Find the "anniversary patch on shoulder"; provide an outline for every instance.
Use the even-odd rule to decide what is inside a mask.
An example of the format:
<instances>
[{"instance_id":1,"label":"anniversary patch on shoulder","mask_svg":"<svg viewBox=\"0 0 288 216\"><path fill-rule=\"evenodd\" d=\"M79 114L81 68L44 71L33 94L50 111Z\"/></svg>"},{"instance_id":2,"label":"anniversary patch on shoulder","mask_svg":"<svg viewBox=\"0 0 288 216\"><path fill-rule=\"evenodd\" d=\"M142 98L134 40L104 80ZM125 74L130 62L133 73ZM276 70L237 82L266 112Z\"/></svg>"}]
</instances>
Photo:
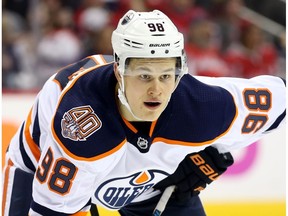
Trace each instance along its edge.
<instances>
[{"instance_id":1,"label":"anniversary patch on shoulder","mask_svg":"<svg viewBox=\"0 0 288 216\"><path fill-rule=\"evenodd\" d=\"M61 121L61 132L63 137L70 139L74 141L84 141L90 136L94 133L101 128L102 124L101 120L99 118L94 112L94 111L90 105L85 105L87 106L83 106L75 107L64 113L64 114Z\"/></svg>"}]
</instances>

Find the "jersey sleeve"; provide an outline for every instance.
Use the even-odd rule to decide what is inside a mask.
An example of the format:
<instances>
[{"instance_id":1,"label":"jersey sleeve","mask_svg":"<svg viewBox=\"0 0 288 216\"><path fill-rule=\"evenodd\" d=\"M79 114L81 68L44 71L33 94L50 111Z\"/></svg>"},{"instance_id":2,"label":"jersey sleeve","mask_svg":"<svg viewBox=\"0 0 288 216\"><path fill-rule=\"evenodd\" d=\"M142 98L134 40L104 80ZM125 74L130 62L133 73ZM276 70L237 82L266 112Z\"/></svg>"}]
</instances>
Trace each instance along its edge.
<instances>
[{"instance_id":1,"label":"jersey sleeve","mask_svg":"<svg viewBox=\"0 0 288 216\"><path fill-rule=\"evenodd\" d=\"M38 105L37 110L41 134L40 142L41 153L35 173L33 184L33 199L30 212L31 216L40 214L41 215L82 215L81 212L87 212L90 208L91 198L95 191L95 183L105 171L112 169L111 163L116 161L113 155L101 158L101 160L78 159L67 154L55 139L53 132L53 119L57 112L59 112L58 108L61 98L69 85L67 77L78 76L77 70L85 71L91 68L97 67L98 61L104 61L104 57L92 56L91 58L85 59L80 62L65 68L59 72L47 82L38 98ZM85 144L82 144L82 148L85 148Z\"/></svg>"},{"instance_id":2,"label":"jersey sleeve","mask_svg":"<svg viewBox=\"0 0 288 216\"><path fill-rule=\"evenodd\" d=\"M238 149L247 146L260 139L266 134L276 129L285 123L286 111L286 85L285 80L277 77L266 75L262 75L250 79L234 78L207 78L201 77L200 79L207 84L220 86L228 90L233 97L237 110L236 117L234 121L233 121L229 130L224 136L215 141L214 145L222 152L231 151L229 150Z\"/></svg>"},{"instance_id":3,"label":"jersey sleeve","mask_svg":"<svg viewBox=\"0 0 288 216\"><path fill-rule=\"evenodd\" d=\"M73 68L69 67L69 73L60 76L61 71L51 77L45 84L37 96L34 104L31 109L27 118L12 141L8 154L11 159L17 166L26 171L35 173L33 181L33 198L29 215L33 216L36 215L84 215L90 208L91 198L94 192L95 185L95 181L103 170L109 170L109 166L114 159L106 158L96 161L79 161L71 157L64 152L54 139L51 130L51 120L55 114L59 99L68 79L64 79L66 75L70 75L77 71L78 66L72 65Z\"/></svg>"}]
</instances>

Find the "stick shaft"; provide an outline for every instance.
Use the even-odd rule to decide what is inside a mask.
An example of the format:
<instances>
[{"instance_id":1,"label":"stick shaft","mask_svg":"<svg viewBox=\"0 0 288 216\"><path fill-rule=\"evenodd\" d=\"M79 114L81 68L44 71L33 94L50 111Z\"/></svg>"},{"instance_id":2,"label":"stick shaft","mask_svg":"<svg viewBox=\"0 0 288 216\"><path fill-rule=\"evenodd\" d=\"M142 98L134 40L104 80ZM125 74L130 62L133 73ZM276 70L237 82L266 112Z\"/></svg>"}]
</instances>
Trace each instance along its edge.
<instances>
[{"instance_id":1,"label":"stick shaft","mask_svg":"<svg viewBox=\"0 0 288 216\"><path fill-rule=\"evenodd\" d=\"M172 186L167 187L164 191L153 212L153 216L160 216L164 210L169 199L175 188L175 185L170 185Z\"/></svg>"}]
</instances>

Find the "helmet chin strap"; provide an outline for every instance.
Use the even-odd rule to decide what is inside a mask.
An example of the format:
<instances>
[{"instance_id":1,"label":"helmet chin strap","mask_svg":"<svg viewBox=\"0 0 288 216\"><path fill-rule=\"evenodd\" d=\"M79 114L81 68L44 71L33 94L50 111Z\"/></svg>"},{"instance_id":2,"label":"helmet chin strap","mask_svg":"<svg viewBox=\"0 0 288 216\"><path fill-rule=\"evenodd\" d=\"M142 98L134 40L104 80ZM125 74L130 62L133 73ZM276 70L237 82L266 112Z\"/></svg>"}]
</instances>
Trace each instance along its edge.
<instances>
[{"instance_id":1,"label":"helmet chin strap","mask_svg":"<svg viewBox=\"0 0 288 216\"><path fill-rule=\"evenodd\" d=\"M118 91L118 97L120 101L127 109L135 119L142 121L144 121L144 120L136 116L132 111L129 104L128 103L128 102L122 90L119 88Z\"/></svg>"},{"instance_id":2,"label":"helmet chin strap","mask_svg":"<svg viewBox=\"0 0 288 216\"><path fill-rule=\"evenodd\" d=\"M119 85L118 92L118 97L120 101L127 109L135 119L142 121L146 121L138 117L133 113L129 104L125 95L124 90L124 79L122 75L121 76L121 84Z\"/></svg>"}]
</instances>

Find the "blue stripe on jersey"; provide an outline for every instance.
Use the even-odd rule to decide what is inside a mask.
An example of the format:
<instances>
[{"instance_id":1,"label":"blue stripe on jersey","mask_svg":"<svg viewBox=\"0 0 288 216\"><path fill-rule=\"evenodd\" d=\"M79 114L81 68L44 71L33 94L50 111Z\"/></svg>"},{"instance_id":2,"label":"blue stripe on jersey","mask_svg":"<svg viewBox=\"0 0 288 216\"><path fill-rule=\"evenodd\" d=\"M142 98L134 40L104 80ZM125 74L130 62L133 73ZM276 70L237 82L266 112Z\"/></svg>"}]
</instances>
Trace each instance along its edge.
<instances>
[{"instance_id":1,"label":"blue stripe on jersey","mask_svg":"<svg viewBox=\"0 0 288 216\"><path fill-rule=\"evenodd\" d=\"M286 114L286 108L284 111L275 121L266 131L270 131L277 128L284 118L285 118ZM282 80L285 86L286 86L286 79L280 77Z\"/></svg>"},{"instance_id":2,"label":"blue stripe on jersey","mask_svg":"<svg viewBox=\"0 0 288 216\"><path fill-rule=\"evenodd\" d=\"M285 118L286 114L286 108L284 111L276 120L266 131L270 131L277 128L284 118Z\"/></svg>"},{"instance_id":3,"label":"blue stripe on jersey","mask_svg":"<svg viewBox=\"0 0 288 216\"><path fill-rule=\"evenodd\" d=\"M37 102L36 112L36 116L35 114L33 129L32 136L33 140L37 145L39 148L39 142L41 133L39 124L38 111L38 104Z\"/></svg>"},{"instance_id":4,"label":"blue stripe on jersey","mask_svg":"<svg viewBox=\"0 0 288 216\"><path fill-rule=\"evenodd\" d=\"M105 60L107 63L113 62L114 61L114 57L111 55L102 55L102 56Z\"/></svg>"},{"instance_id":5,"label":"blue stripe on jersey","mask_svg":"<svg viewBox=\"0 0 288 216\"><path fill-rule=\"evenodd\" d=\"M46 206L43 206L34 201L32 197L32 199L31 208L36 212L44 216L68 216L77 212L72 213L71 211L71 213L67 213L57 212L45 207ZM81 207L83 208L89 205L91 205L91 199L90 199L85 206ZM81 210L80 208L79 212Z\"/></svg>"},{"instance_id":6,"label":"blue stripe on jersey","mask_svg":"<svg viewBox=\"0 0 288 216\"><path fill-rule=\"evenodd\" d=\"M281 78L284 83L285 87L286 85L286 79L282 78Z\"/></svg>"},{"instance_id":7,"label":"blue stripe on jersey","mask_svg":"<svg viewBox=\"0 0 288 216\"><path fill-rule=\"evenodd\" d=\"M21 170L22 169L16 168L15 171L14 180L13 182L12 193L10 201L9 215L18 216L28 215L32 198L32 183L34 175Z\"/></svg>"},{"instance_id":8,"label":"blue stripe on jersey","mask_svg":"<svg viewBox=\"0 0 288 216\"><path fill-rule=\"evenodd\" d=\"M64 68L58 72L54 79L58 81L60 84L62 89L66 86L69 81L69 76L76 72L81 68L85 68L83 69L89 68L97 65L96 64L91 58L86 58L78 62L68 66Z\"/></svg>"},{"instance_id":9,"label":"blue stripe on jersey","mask_svg":"<svg viewBox=\"0 0 288 216\"><path fill-rule=\"evenodd\" d=\"M26 167L30 169L31 171L35 172L36 170L36 169L33 164L31 160L27 154L25 149L24 147L23 138L23 134L24 126L25 122L24 122L21 127L19 139L19 146L22 158L24 163Z\"/></svg>"}]
</instances>

